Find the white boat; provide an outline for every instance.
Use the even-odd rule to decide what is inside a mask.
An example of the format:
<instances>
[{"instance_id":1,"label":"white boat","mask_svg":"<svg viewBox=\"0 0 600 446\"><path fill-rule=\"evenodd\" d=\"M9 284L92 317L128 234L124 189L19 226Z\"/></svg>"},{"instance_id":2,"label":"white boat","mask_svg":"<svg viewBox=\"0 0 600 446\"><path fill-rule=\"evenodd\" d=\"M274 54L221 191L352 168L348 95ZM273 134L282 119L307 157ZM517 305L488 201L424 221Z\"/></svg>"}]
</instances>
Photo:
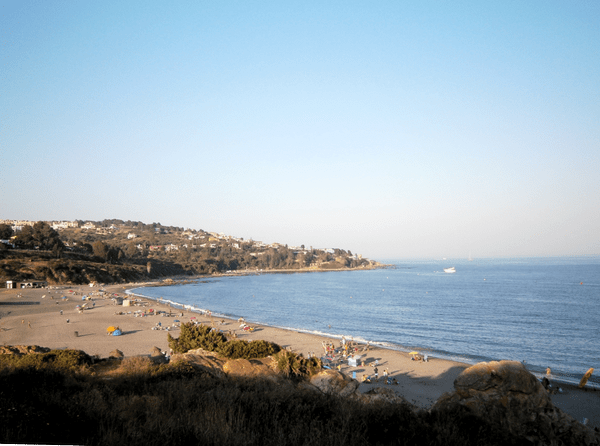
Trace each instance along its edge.
<instances>
[{"instance_id":1,"label":"white boat","mask_svg":"<svg viewBox=\"0 0 600 446\"><path fill-rule=\"evenodd\" d=\"M455 273L456 271L455 267L448 267L450 268L445 268L442 270L446 273Z\"/></svg>"}]
</instances>

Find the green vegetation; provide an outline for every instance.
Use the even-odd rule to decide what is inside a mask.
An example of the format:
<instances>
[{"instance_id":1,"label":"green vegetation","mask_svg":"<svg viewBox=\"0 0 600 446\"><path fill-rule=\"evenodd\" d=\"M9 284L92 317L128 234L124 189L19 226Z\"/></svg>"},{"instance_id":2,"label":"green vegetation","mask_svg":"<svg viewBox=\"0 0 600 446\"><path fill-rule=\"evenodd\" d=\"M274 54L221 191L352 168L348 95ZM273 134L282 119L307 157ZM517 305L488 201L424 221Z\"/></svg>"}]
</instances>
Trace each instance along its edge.
<instances>
[{"instance_id":1,"label":"green vegetation","mask_svg":"<svg viewBox=\"0 0 600 446\"><path fill-rule=\"evenodd\" d=\"M29 369L37 370L48 369L58 370L66 373L73 372L81 372L88 371L93 359L83 351L75 350L51 350L50 352L22 355L4 354L0 355L0 363L4 368Z\"/></svg>"},{"instance_id":2,"label":"green vegetation","mask_svg":"<svg viewBox=\"0 0 600 446\"><path fill-rule=\"evenodd\" d=\"M266 357L275 354L281 349L278 345L262 340L247 341L241 340L227 340L226 336L221 332L203 324L185 323L181 325L181 330L179 338L174 338L169 334L167 335L170 348L177 353L185 353L191 350L198 349L202 349L218 353L226 358L233 359L257 359Z\"/></svg>"},{"instance_id":3,"label":"green vegetation","mask_svg":"<svg viewBox=\"0 0 600 446\"><path fill-rule=\"evenodd\" d=\"M57 232L44 222L40 221L31 226L24 226L20 232L15 237L14 242L18 247L30 249L52 250L55 257L59 257L65 247Z\"/></svg>"},{"instance_id":4,"label":"green vegetation","mask_svg":"<svg viewBox=\"0 0 600 446\"><path fill-rule=\"evenodd\" d=\"M291 378L295 378L314 375L322 370L322 363L320 359L314 357L307 359L302 357L302 356L286 350L280 350L274 357L277 369L282 372L287 376Z\"/></svg>"},{"instance_id":5,"label":"green vegetation","mask_svg":"<svg viewBox=\"0 0 600 446\"><path fill-rule=\"evenodd\" d=\"M329 445L352 446L381 445L530 445L526 440L512 437L461 409L432 413L411 411L410 406L383 402L367 404L265 379L255 378L218 377L180 362L174 364L154 365L146 358L134 358L123 360L121 367L108 375L97 374L91 369L86 373L48 361L45 367L33 367L24 363L9 365L3 358L0 362L0 443L32 443L106 445L119 444L152 446L200 444L246 446Z\"/></svg>"},{"instance_id":6,"label":"green vegetation","mask_svg":"<svg viewBox=\"0 0 600 446\"><path fill-rule=\"evenodd\" d=\"M247 341L243 340L231 340L219 346L217 352L223 356L230 359L258 359L273 355L281 349L278 345L262 340Z\"/></svg>"},{"instance_id":7,"label":"green vegetation","mask_svg":"<svg viewBox=\"0 0 600 446\"><path fill-rule=\"evenodd\" d=\"M379 265L343 249L317 249L265 243L196 230L163 226L159 223L148 224L111 219L98 222L76 222L75 227L68 227L55 230L46 222L38 222L31 226L25 225L14 237L11 227L5 224L0 225L0 232L15 245L1 243L0 251L0 280L46 280L50 283L73 284L121 282L136 281L173 276L197 275L241 271L246 272L307 269L314 270L327 270L347 268L371 268Z\"/></svg>"}]
</instances>

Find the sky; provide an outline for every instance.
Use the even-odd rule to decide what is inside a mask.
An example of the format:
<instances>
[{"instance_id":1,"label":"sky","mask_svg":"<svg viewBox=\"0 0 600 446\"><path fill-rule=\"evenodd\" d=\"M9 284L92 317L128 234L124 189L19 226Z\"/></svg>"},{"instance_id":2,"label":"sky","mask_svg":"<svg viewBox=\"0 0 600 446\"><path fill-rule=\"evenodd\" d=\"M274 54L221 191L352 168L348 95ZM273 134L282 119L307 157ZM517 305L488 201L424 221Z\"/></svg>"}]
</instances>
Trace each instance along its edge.
<instances>
[{"instance_id":1,"label":"sky","mask_svg":"<svg viewBox=\"0 0 600 446\"><path fill-rule=\"evenodd\" d=\"M0 219L49 220L100 220L112 218L211 231L270 243L346 249L373 259L600 255L600 1L415 2L411 1L106 1L96 2L0 0Z\"/></svg>"}]
</instances>

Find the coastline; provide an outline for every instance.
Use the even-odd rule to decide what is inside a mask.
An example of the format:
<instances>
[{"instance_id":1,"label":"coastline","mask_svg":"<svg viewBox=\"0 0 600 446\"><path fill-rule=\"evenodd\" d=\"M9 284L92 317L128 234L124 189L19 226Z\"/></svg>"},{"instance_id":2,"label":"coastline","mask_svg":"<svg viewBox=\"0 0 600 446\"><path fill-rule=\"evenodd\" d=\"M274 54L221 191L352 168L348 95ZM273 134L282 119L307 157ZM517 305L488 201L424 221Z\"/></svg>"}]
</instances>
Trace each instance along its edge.
<instances>
[{"instance_id":1,"label":"coastline","mask_svg":"<svg viewBox=\"0 0 600 446\"><path fill-rule=\"evenodd\" d=\"M196 318L199 322L213 325L225 332L232 331L241 339L248 340L262 339L273 342L306 356L310 352L318 356L323 352L322 343L332 341L338 346L339 340L309 333L256 324L254 332L242 331L239 321L194 312L148 298L137 297L138 305L127 307L115 305L112 299L116 294L123 299L127 290L157 284L149 283L110 285L103 288L106 292L103 297L98 295L100 288L84 286L57 286L50 289L21 289L0 291L0 339L4 345L36 345L58 349L70 348L82 350L91 355L106 357L115 349L121 350L126 357L150 354L150 350L155 346L168 352L167 331L175 338L179 335L178 325ZM377 384L360 383L360 390L364 392L375 386L387 386L419 408L428 410L443 393L452 391L455 378L470 364L430 356L429 362L413 361L408 353L378 346L371 346L367 352L359 352L360 357L357 368L344 363L340 366L342 372L361 381L362 375L373 375L376 359L380 378L387 368L390 378L396 378L397 385L386 385L381 378ZM552 395L552 401L559 408L579 421L587 417L589 426L600 428L600 392L595 389L582 389L566 384L560 384L564 392ZM76 306L83 303L82 296L93 294L92 307L80 313ZM120 326L123 336L107 336L106 328L111 325ZM154 314L160 311L173 313L171 317L165 315L141 316L142 311L148 314L151 308ZM161 329L153 329L160 321ZM366 366L360 365L363 359Z\"/></svg>"}]
</instances>

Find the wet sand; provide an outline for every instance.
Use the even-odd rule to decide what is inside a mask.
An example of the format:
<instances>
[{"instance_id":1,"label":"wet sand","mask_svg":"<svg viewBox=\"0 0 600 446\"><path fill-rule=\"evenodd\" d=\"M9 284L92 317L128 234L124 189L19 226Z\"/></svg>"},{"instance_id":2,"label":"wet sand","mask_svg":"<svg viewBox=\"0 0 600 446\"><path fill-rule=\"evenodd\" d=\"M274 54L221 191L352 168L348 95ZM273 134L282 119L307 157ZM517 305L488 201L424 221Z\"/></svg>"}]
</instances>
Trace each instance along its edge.
<instances>
[{"instance_id":1,"label":"wet sand","mask_svg":"<svg viewBox=\"0 0 600 446\"><path fill-rule=\"evenodd\" d=\"M80 349L91 355L106 357L116 348L127 356L149 355L154 346L169 352L167 333L179 337L178 323L188 322L194 318L203 323L212 324L224 332L232 331L242 340L262 339L273 342L306 356L309 352L321 357L323 353L323 342L332 342L338 348L340 339L328 339L317 335L257 325L253 332L243 331L238 321L211 317L171 307L155 301L139 298L134 306L115 305L114 296L126 297L125 289L141 286L133 284L129 286L108 286L103 288L106 292L102 297L98 295L99 289L83 286L48 289L0 290L0 341L5 345L33 345L61 349L65 348ZM376 360L380 378L378 383L361 383L360 388L364 392L375 386L384 386L383 374L385 370L399 384L387 386L420 408L429 408L443 393L452 391L455 378L470 365L433 357L427 362L413 361L407 353L371 346L367 352L364 345L358 345L358 367L350 367L347 362L342 362L341 371L361 381L362 375L373 375ZM600 392L592 389L582 390L574 386L560 385L564 393L551 396L553 404L580 421L587 417L589 426L600 427ZM120 336L106 335L108 326L118 326L124 333ZM148 316L150 308L155 313L172 311L171 316L156 315ZM86 303L89 308L80 312L75 306ZM92 300L83 301L81 296L93 294ZM162 329L154 330L159 322ZM142 312L147 315L137 317Z\"/></svg>"}]
</instances>

